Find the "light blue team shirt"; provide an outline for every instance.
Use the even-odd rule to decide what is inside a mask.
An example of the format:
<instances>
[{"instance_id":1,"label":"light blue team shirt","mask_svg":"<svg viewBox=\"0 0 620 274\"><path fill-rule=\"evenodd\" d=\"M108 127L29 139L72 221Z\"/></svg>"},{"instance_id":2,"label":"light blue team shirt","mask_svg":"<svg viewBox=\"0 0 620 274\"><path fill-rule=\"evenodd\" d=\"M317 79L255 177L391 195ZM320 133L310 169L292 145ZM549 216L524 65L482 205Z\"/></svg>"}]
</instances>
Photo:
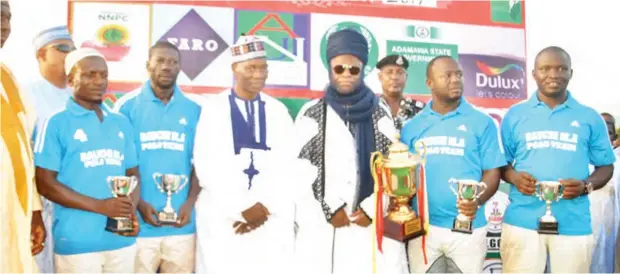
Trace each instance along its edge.
<instances>
[{"instance_id":1,"label":"light blue team shirt","mask_svg":"<svg viewBox=\"0 0 620 274\"><path fill-rule=\"evenodd\" d=\"M88 110L77 104L74 99L69 99L65 109L53 115L43 123L42 129L37 135L34 149L36 166L42 168L58 172L57 180L77 193L101 200L113 197L107 182L108 176L125 176L127 169L136 167L137 161L131 126L124 116L103 111L103 122L101 122L94 111ZM54 224L52 230L55 254L68 255L113 250L129 246L135 243L135 238L122 236L105 230L107 217L96 213L70 208L54 204Z\"/></svg>"},{"instance_id":2,"label":"light blue team shirt","mask_svg":"<svg viewBox=\"0 0 620 274\"><path fill-rule=\"evenodd\" d=\"M154 173L184 175L189 180L192 168L194 137L197 124L201 109L199 105L188 98L175 86L171 100L166 105L154 95L150 81L148 81L140 89L121 97L115 108L129 119L135 132L135 141L139 162L139 169L141 176L141 198L150 204L157 211L162 211L166 204L167 198L166 194L161 192L153 177ZM195 214L193 210L190 223L180 228L169 226L154 227L140 218L141 229L139 235L141 237L157 237L195 233ZM190 185L190 181L180 191L172 195L171 202L173 207L177 213L188 197Z\"/></svg>"},{"instance_id":3,"label":"light blue team shirt","mask_svg":"<svg viewBox=\"0 0 620 274\"><path fill-rule=\"evenodd\" d=\"M443 115L432 110L432 101L418 114L401 129L401 141L410 147L411 153L416 153L415 142L422 141L426 145L427 157L425 168L426 184L428 198L430 225L451 229L455 218L458 214L456 196L452 191L448 182L450 178L480 181L484 170L488 170L505 166L506 162L499 143L498 129L491 117L475 109L463 98L456 110ZM487 224L484 214L484 205L477 212L473 224L473 228L480 228ZM417 207L417 195L412 201L413 208Z\"/></svg>"},{"instance_id":4,"label":"light blue team shirt","mask_svg":"<svg viewBox=\"0 0 620 274\"><path fill-rule=\"evenodd\" d=\"M608 137L606 124L595 110L579 103L569 94L566 102L551 109L538 99L537 93L528 100L511 107L503 119L501 133L507 161L513 164L515 170L529 173L538 181L557 181L561 179L586 180L589 176L589 163L595 166L612 165L616 160ZM591 227L590 204L587 195L568 200L564 199L552 204L552 212L559 222L559 235L587 235L592 233ZM538 219L545 214L545 203L533 195L525 195L519 192L515 186L511 184L509 196L510 203L505 212L503 221L508 224L536 231L538 225Z\"/></svg>"}]
</instances>

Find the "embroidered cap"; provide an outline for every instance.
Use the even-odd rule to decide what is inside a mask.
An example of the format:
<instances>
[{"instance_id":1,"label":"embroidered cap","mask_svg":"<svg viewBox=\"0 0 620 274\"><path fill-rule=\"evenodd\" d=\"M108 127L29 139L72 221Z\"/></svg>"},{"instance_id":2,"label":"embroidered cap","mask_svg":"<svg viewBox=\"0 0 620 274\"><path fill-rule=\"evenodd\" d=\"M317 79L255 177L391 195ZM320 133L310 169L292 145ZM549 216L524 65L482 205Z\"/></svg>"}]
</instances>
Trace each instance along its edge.
<instances>
[{"instance_id":1,"label":"embroidered cap","mask_svg":"<svg viewBox=\"0 0 620 274\"><path fill-rule=\"evenodd\" d=\"M74 66L80 61L88 57L100 57L104 59L105 61L105 57L98 51L94 49L90 48L81 48L71 52L66 56L65 63L65 71L67 75L68 75Z\"/></svg>"},{"instance_id":2,"label":"embroidered cap","mask_svg":"<svg viewBox=\"0 0 620 274\"><path fill-rule=\"evenodd\" d=\"M259 38L250 35L246 35L242 33L237 42L231 47L232 59L233 63L241 62L253 59L262 58L266 58L266 51L263 42Z\"/></svg>"},{"instance_id":3,"label":"embroidered cap","mask_svg":"<svg viewBox=\"0 0 620 274\"><path fill-rule=\"evenodd\" d=\"M59 26L47 29L46 29L38 33L33 40L33 45L35 52L51 42L58 40L64 39L68 40L72 40L72 38L67 27L65 26Z\"/></svg>"}]
</instances>

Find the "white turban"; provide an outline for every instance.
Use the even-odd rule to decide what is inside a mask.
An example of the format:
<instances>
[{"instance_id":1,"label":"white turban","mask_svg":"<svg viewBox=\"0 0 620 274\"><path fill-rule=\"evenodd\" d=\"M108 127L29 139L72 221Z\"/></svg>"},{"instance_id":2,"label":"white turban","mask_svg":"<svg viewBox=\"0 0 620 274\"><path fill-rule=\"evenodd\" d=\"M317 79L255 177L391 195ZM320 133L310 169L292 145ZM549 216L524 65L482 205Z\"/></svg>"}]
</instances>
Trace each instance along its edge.
<instances>
[{"instance_id":1,"label":"white turban","mask_svg":"<svg viewBox=\"0 0 620 274\"><path fill-rule=\"evenodd\" d=\"M71 52L66 56L65 63L65 71L67 75L68 75L75 65L80 61L88 57L100 57L105 60L105 57L98 51L94 49L90 48L81 48Z\"/></svg>"}]
</instances>

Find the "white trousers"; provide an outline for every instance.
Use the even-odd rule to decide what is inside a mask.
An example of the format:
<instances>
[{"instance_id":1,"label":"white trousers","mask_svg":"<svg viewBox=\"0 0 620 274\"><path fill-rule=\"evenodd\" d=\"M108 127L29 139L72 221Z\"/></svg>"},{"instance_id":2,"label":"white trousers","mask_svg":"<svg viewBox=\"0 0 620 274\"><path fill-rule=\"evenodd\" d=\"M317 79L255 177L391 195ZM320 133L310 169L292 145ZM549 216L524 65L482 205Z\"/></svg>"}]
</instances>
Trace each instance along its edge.
<instances>
[{"instance_id":1,"label":"white trousers","mask_svg":"<svg viewBox=\"0 0 620 274\"><path fill-rule=\"evenodd\" d=\"M408 246L409 264L412 273L426 273L436 260L443 256L452 260L463 273L481 273L487 253L486 242L486 227L475 229L472 234L453 232L449 229L430 225L426 238L426 245L427 265L424 261L424 256L422 252L422 236L410 241Z\"/></svg>"},{"instance_id":2,"label":"white trousers","mask_svg":"<svg viewBox=\"0 0 620 274\"><path fill-rule=\"evenodd\" d=\"M189 235L180 235L161 237L138 237L136 243L137 247L136 268L136 273L156 273L158 269L163 273L190 273L194 272L195 258L195 251L196 241L195 234Z\"/></svg>"},{"instance_id":3,"label":"white trousers","mask_svg":"<svg viewBox=\"0 0 620 274\"><path fill-rule=\"evenodd\" d=\"M55 254L54 258L55 262L56 273L133 273L135 267L136 249L136 245L131 245L131 246L119 249L107 251L70 255L61 255Z\"/></svg>"},{"instance_id":4,"label":"white trousers","mask_svg":"<svg viewBox=\"0 0 620 274\"><path fill-rule=\"evenodd\" d=\"M547 260L547 252L549 255L551 273L589 273L590 266L593 247L593 239L592 235L579 236L551 235L540 234L536 231L506 224L503 224L502 229L500 250L503 266L503 272L508 273L543 273Z\"/></svg>"}]
</instances>

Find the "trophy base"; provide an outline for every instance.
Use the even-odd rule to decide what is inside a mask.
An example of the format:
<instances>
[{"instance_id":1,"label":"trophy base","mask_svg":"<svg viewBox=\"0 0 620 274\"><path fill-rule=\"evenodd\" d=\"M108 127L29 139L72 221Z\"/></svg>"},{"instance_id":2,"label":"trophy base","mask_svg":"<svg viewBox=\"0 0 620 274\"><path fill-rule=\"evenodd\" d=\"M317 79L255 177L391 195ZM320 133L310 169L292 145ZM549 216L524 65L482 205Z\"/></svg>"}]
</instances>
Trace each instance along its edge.
<instances>
[{"instance_id":1,"label":"trophy base","mask_svg":"<svg viewBox=\"0 0 620 274\"><path fill-rule=\"evenodd\" d=\"M159 212L158 215L158 220L160 224L165 225L173 225L177 224L178 219L177 218L177 213L173 212Z\"/></svg>"},{"instance_id":2,"label":"trophy base","mask_svg":"<svg viewBox=\"0 0 620 274\"><path fill-rule=\"evenodd\" d=\"M463 233L468 234L472 234L473 232L472 225L472 221L467 220L463 220L455 219L454 222L452 231L455 232Z\"/></svg>"},{"instance_id":3,"label":"trophy base","mask_svg":"<svg viewBox=\"0 0 620 274\"><path fill-rule=\"evenodd\" d=\"M558 230L558 226L559 227L557 222L547 222L539 221L537 230L539 234L557 235L559 234Z\"/></svg>"},{"instance_id":4,"label":"trophy base","mask_svg":"<svg viewBox=\"0 0 620 274\"><path fill-rule=\"evenodd\" d=\"M105 230L113 233L124 232L129 232L133 231L133 223L131 219L125 218L108 218L107 221L106 225Z\"/></svg>"},{"instance_id":5,"label":"trophy base","mask_svg":"<svg viewBox=\"0 0 620 274\"><path fill-rule=\"evenodd\" d=\"M412 239L416 238L425 234L425 232L422 227L421 220L418 218L411 219L403 222L394 221L386 217L384 220L384 236L402 242L406 242Z\"/></svg>"}]
</instances>

